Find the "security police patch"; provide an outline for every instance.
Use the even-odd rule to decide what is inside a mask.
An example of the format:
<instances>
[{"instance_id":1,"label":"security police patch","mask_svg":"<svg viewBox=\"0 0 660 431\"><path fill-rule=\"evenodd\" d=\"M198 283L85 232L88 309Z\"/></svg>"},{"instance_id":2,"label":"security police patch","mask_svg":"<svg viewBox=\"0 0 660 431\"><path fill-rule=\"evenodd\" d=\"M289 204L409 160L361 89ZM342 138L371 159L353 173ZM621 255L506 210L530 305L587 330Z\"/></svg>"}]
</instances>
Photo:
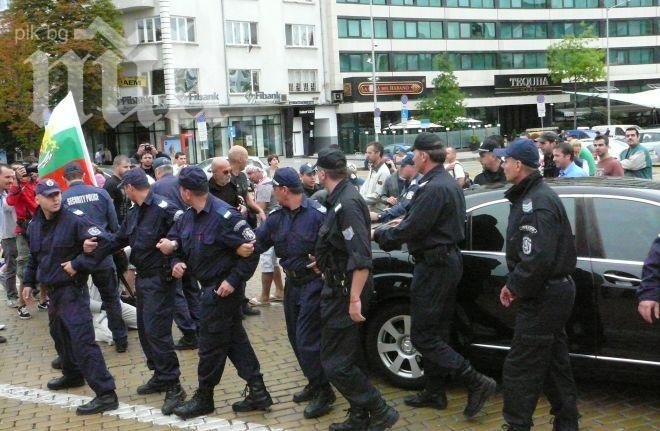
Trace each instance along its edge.
<instances>
[{"instance_id":1,"label":"security police patch","mask_svg":"<svg viewBox=\"0 0 660 431\"><path fill-rule=\"evenodd\" d=\"M530 237L526 236L524 236L522 240L522 250L525 255L530 255L532 250L532 241Z\"/></svg>"},{"instance_id":2,"label":"security police patch","mask_svg":"<svg viewBox=\"0 0 660 431\"><path fill-rule=\"evenodd\" d=\"M525 199L522 204L522 209L524 213L532 213L533 209L532 199Z\"/></svg>"},{"instance_id":3,"label":"security police patch","mask_svg":"<svg viewBox=\"0 0 660 431\"><path fill-rule=\"evenodd\" d=\"M353 238L354 234L354 232L351 226L349 226L349 227L343 230L342 233L345 239L345 240L349 241Z\"/></svg>"},{"instance_id":4,"label":"security police patch","mask_svg":"<svg viewBox=\"0 0 660 431\"><path fill-rule=\"evenodd\" d=\"M243 231L243 237L248 240L254 240L256 237L252 229L250 228L245 228Z\"/></svg>"},{"instance_id":5,"label":"security police patch","mask_svg":"<svg viewBox=\"0 0 660 431\"><path fill-rule=\"evenodd\" d=\"M88 229L88 233L93 236L97 236L101 234L102 233L100 229L96 227L90 227L92 228Z\"/></svg>"}]
</instances>

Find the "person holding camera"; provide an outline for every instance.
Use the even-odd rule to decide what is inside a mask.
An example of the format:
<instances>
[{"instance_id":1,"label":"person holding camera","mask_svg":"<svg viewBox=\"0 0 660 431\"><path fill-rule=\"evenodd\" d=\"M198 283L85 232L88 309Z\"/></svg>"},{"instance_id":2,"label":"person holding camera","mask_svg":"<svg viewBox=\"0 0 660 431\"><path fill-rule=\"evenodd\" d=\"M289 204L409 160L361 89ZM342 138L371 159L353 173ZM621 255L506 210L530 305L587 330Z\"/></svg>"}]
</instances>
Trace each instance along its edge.
<instances>
[{"instance_id":1,"label":"person holding camera","mask_svg":"<svg viewBox=\"0 0 660 431\"><path fill-rule=\"evenodd\" d=\"M16 174L16 182L10 188L6 200L7 204L14 207L16 214L16 246L17 250L16 265L16 270L22 282L22 278L29 255L29 246L25 234L28 224L35 213L37 207L36 196L36 187L38 175L36 162L31 164L18 164L13 166ZM18 315L20 319L30 319L31 315L22 296L19 300ZM38 305L39 309L46 309L45 300Z\"/></svg>"}]
</instances>

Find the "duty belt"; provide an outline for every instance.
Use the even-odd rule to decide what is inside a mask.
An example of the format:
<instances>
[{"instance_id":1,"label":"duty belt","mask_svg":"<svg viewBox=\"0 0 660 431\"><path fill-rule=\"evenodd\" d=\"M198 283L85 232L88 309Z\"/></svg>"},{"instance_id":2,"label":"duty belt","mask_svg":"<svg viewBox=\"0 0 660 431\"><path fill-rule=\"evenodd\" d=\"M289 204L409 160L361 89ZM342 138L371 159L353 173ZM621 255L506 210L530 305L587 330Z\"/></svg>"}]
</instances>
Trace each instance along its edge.
<instances>
[{"instance_id":1,"label":"duty belt","mask_svg":"<svg viewBox=\"0 0 660 431\"><path fill-rule=\"evenodd\" d=\"M439 244L439 245L423 250L412 251L410 252L415 262L422 262L428 259L424 256L428 253L438 253L438 254L442 253L447 254L451 251L457 249L457 246L454 244Z\"/></svg>"},{"instance_id":2,"label":"duty belt","mask_svg":"<svg viewBox=\"0 0 660 431\"><path fill-rule=\"evenodd\" d=\"M567 276L563 276L550 279L545 282L548 284L559 284L566 283L572 281L572 277L569 275Z\"/></svg>"},{"instance_id":3,"label":"duty belt","mask_svg":"<svg viewBox=\"0 0 660 431\"><path fill-rule=\"evenodd\" d=\"M283 268L286 275L287 279L296 284L305 284L317 278L319 278L322 276L311 270L307 269L297 270L298 271L288 270Z\"/></svg>"}]
</instances>

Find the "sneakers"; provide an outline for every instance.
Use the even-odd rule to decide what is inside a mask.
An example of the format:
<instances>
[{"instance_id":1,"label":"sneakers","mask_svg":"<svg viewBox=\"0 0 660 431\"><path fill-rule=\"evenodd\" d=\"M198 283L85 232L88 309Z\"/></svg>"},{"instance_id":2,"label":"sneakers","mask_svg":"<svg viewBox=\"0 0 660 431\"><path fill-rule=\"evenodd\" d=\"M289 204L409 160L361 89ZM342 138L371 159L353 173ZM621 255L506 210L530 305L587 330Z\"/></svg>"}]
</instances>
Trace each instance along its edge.
<instances>
[{"instance_id":1,"label":"sneakers","mask_svg":"<svg viewBox=\"0 0 660 431\"><path fill-rule=\"evenodd\" d=\"M38 311L46 311L48 310L49 300L46 300L46 301L39 303L37 306Z\"/></svg>"},{"instance_id":2,"label":"sneakers","mask_svg":"<svg viewBox=\"0 0 660 431\"><path fill-rule=\"evenodd\" d=\"M13 299L9 299L6 301L6 305L11 308L18 308L19 306L19 304L17 300Z\"/></svg>"},{"instance_id":3,"label":"sneakers","mask_svg":"<svg viewBox=\"0 0 660 431\"><path fill-rule=\"evenodd\" d=\"M28 310L27 306L24 305L24 306L19 307L17 311L19 319L25 319L23 320L29 319L32 317Z\"/></svg>"}]
</instances>

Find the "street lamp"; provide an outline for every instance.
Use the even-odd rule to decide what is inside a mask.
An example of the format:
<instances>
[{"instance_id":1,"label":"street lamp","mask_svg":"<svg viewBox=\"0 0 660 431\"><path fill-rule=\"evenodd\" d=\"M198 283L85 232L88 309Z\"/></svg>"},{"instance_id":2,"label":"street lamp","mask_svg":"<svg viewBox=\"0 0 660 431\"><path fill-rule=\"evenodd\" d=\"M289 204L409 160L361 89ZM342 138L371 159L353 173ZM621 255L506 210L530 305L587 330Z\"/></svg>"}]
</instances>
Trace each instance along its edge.
<instances>
[{"instance_id":1,"label":"street lamp","mask_svg":"<svg viewBox=\"0 0 660 431\"><path fill-rule=\"evenodd\" d=\"M609 33L609 14L610 10L615 8L626 4L632 0L623 0L607 8L606 9L606 58L607 100L607 126L611 125L611 103L610 96L611 90L610 67Z\"/></svg>"},{"instance_id":2,"label":"street lamp","mask_svg":"<svg viewBox=\"0 0 660 431\"><path fill-rule=\"evenodd\" d=\"M374 115L374 127L375 141L378 142L379 134L377 129L376 131L376 122L377 124L376 116L379 116L380 114L377 110L377 90L376 69L375 46L374 40L375 30L373 10L373 0L370 0L370 14L371 36L371 56L372 78L373 93Z\"/></svg>"}]
</instances>

